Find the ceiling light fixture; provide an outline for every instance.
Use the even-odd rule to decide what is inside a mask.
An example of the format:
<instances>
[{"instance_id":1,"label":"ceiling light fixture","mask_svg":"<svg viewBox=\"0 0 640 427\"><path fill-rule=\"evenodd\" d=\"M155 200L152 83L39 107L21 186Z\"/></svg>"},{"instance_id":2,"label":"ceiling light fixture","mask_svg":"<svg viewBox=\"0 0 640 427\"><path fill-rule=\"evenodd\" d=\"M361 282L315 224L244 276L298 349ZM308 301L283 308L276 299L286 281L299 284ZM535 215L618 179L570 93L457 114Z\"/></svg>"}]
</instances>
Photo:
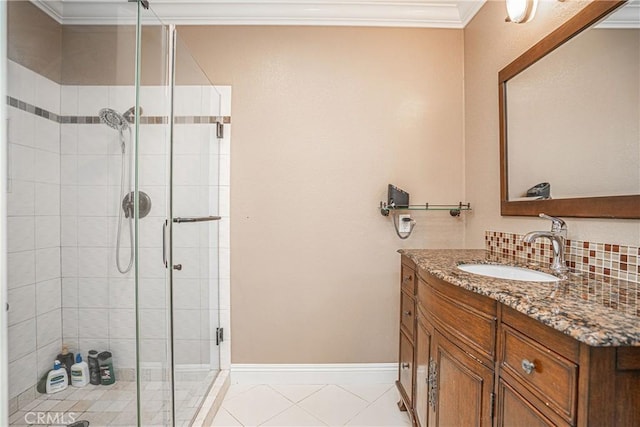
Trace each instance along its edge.
<instances>
[{"instance_id":1,"label":"ceiling light fixture","mask_svg":"<svg viewBox=\"0 0 640 427\"><path fill-rule=\"evenodd\" d=\"M507 22L520 23L524 23L528 22L534 18L538 3L538 0L505 0L507 12L508 16L506 20Z\"/></svg>"}]
</instances>

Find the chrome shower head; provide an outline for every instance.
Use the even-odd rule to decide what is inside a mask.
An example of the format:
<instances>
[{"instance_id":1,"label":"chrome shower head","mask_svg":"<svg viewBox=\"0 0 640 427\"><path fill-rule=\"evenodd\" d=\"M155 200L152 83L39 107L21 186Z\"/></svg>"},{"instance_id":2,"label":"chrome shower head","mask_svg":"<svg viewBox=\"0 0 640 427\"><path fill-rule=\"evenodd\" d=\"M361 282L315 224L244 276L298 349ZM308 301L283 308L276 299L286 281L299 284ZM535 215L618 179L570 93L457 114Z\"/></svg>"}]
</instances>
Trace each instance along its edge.
<instances>
[{"instance_id":1,"label":"chrome shower head","mask_svg":"<svg viewBox=\"0 0 640 427\"><path fill-rule=\"evenodd\" d=\"M98 114L101 122L116 130L122 131L128 128L129 124L123 115L112 109L108 108L102 108Z\"/></svg>"},{"instance_id":2,"label":"chrome shower head","mask_svg":"<svg viewBox=\"0 0 640 427\"><path fill-rule=\"evenodd\" d=\"M133 124L135 120L136 111L135 110L135 106L133 106L123 113L122 115L128 123ZM139 116L142 116L143 112L142 106L141 108L140 106L138 110Z\"/></svg>"}]
</instances>

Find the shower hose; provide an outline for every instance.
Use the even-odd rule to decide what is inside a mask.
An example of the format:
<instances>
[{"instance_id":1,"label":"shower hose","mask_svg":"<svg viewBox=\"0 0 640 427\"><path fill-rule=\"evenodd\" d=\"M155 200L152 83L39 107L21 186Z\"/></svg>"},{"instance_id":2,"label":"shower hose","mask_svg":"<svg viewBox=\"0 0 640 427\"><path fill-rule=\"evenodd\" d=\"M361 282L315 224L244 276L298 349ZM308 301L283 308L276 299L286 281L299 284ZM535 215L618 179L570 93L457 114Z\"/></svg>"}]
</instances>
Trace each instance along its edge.
<instances>
[{"instance_id":1,"label":"shower hose","mask_svg":"<svg viewBox=\"0 0 640 427\"><path fill-rule=\"evenodd\" d=\"M130 271L132 267L134 258L133 237L133 219L134 213L132 202L131 207L127 206L118 206L119 215L118 216L117 238L116 247L116 265L119 272L124 274ZM123 218L126 208L128 211L126 217L128 219L129 231L130 254L128 264L124 269L121 265L120 261L121 239L123 220ZM127 181L127 190L130 190L131 173L126 174L126 157L125 140L123 131L120 128L119 132L122 150L121 163L120 196L119 200L124 200L125 194L125 180ZM132 141L132 132L129 126L129 141ZM128 174L128 180L124 179ZM129 161L129 169L131 167Z\"/></svg>"}]
</instances>

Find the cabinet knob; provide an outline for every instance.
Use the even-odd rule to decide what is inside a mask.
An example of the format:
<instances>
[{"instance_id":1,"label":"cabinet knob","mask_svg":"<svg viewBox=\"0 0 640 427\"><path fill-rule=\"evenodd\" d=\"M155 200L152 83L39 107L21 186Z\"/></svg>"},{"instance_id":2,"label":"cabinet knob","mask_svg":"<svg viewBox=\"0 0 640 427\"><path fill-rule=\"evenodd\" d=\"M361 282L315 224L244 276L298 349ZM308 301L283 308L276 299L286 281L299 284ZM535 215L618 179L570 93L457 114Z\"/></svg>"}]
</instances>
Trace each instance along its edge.
<instances>
[{"instance_id":1,"label":"cabinet knob","mask_svg":"<svg viewBox=\"0 0 640 427\"><path fill-rule=\"evenodd\" d=\"M530 361L526 359L523 359L521 363L521 366L523 370L524 370L526 374L532 374L536 367L535 363Z\"/></svg>"},{"instance_id":2,"label":"cabinet knob","mask_svg":"<svg viewBox=\"0 0 640 427\"><path fill-rule=\"evenodd\" d=\"M402 363L401 366L402 369L409 369L410 367L410 363Z\"/></svg>"},{"instance_id":3,"label":"cabinet knob","mask_svg":"<svg viewBox=\"0 0 640 427\"><path fill-rule=\"evenodd\" d=\"M411 316L412 314L412 312L407 310L408 311L403 311L403 314L407 316Z\"/></svg>"}]
</instances>

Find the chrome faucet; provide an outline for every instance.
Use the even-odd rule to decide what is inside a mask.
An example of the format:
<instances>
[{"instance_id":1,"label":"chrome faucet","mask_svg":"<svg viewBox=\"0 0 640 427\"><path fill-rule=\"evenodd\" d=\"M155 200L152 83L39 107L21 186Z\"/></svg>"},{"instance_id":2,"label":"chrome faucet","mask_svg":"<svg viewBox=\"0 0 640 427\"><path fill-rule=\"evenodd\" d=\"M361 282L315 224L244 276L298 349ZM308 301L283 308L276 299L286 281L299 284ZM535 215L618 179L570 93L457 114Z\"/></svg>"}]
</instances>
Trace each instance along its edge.
<instances>
[{"instance_id":1,"label":"chrome faucet","mask_svg":"<svg viewBox=\"0 0 640 427\"><path fill-rule=\"evenodd\" d=\"M561 274L566 273L568 270L565 260L565 248L567 232L567 227L565 222L559 218L549 216L541 212L538 216L552 221L551 231L533 231L526 234L522 240L526 243L532 243L537 239L541 237L548 238L551 242L553 250L553 260L550 268L554 273Z\"/></svg>"}]
</instances>

